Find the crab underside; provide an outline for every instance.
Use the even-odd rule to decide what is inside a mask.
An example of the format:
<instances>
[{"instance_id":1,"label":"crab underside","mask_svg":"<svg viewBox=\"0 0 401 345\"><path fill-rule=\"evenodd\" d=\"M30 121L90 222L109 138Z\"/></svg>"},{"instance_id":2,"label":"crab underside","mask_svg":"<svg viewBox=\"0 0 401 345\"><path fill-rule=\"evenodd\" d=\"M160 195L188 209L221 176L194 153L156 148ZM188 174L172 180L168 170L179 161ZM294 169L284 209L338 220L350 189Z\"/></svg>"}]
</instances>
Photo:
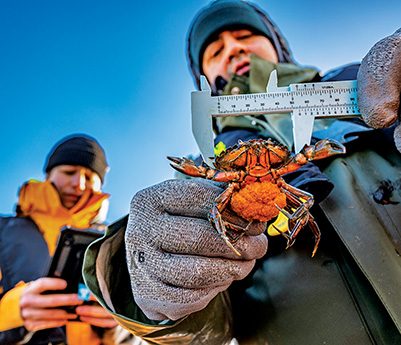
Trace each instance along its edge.
<instances>
[{"instance_id":1,"label":"crab underside","mask_svg":"<svg viewBox=\"0 0 401 345\"><path fill-rule=\"evenodd\" d=\"M287 239L287 248L291 247L300 231L307 225L311 230L315 239L315 244L311 255L314 256L318 247L321 235L318 225L311 214L310 209L315 201L312 195L285 182L281 176L285 174L296 170L310 161L325 158L333 155L345 153L345 147L336 141L328 139L322 140L313 145L307 145L297 154L293 154L284 146L270 139L257 139L239 143L223 152L214 160L215 169L203 165L197 166L193 161L186 158L168 157L173 168L187 175L228 183L227 188L217 197L209 214L209 218L215 228L225 242L237 255L241 255L234 245L246 233L249 226L252 222L272 222L280 213L287 218L287 225L285 229L275 226L274 221L271 225L277 232ZM222 214L227 207L231 208L236 214L248 221L248 225L244 227L232 223L223 219Z\"/></svg>"}]
</instances>

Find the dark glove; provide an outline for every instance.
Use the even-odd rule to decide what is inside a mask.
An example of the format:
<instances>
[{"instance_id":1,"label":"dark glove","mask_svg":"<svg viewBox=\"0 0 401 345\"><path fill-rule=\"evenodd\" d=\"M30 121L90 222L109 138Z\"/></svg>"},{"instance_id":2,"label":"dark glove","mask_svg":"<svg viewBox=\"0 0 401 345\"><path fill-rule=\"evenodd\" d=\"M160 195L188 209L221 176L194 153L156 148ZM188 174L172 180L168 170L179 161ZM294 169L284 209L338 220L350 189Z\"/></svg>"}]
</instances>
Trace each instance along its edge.
<instances>
[{"instance_id":1,"label":"dark glove","mask_svg":"<svg viewBox=\"0 0 401 345\"><path fill-rule=\"evenodd\" d=\"M401 28L392 35L385 38L374 45L362 61L358 74L358 99L359 105L364 121L370 126L374 128L380 128L389 127L398 119L399 111L401 88ZM401 127L399 124L395 129L394 138L397 149L401 152Z\"/></svg>"},{"instance_id":2,"label":"dark glove","mask_svg":"<svg viewBox=\"0 0 401 345\"><path fill-rule=\"evenodd\" d=\"M190 180L169 180L139 192L133 197L125 238L127 261L134 299L147 317L153 320L177 319L203 309L218 293L227 289L233 281L245 278L251 271L257 259L263 257L267 250L267 238L263 233L266 223L256 223L250 226L249 232L234 244L241 256L236 255L227 245L212 226L208 219L208 214L215 198L224 190L212 182L200 179ZM242 226L238 216L229 220Z\"/></svg>"}]
</instances>

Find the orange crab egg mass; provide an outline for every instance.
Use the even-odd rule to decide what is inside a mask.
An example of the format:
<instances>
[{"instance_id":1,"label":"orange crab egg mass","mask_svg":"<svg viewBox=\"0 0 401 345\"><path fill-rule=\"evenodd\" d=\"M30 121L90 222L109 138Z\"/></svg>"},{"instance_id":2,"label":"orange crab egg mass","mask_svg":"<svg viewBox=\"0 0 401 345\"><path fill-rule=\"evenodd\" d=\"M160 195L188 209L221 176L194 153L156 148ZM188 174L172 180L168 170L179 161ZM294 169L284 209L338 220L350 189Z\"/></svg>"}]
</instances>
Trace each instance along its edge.
<instances>
[{"instance_id":1,"label":"orange crab egg mass","mask_svg":"<svg viewBox=\"0 0 401 345\"><path fill-rule=\"evenodd\" d=\"M279 210L276 205L282 208L286 206L286 199L285 194L281 192L277 184L270 182L257 182L253 183L250 183L233 194L231 200L231 209L243 218L249 221L254 220L265 222L271 220L279 214Z\"/></svg>"}]
</instances>

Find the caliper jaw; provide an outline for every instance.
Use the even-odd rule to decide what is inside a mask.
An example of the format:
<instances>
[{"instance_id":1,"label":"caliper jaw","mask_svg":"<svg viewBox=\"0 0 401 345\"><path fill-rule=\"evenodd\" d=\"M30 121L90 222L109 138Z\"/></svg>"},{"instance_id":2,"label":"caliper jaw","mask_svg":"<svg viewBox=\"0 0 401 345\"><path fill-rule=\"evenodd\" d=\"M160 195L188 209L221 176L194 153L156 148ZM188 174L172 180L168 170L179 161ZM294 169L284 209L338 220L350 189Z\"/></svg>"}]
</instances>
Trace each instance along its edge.
<instances>
[{"instance_id":1,"label":"caliper jaw","mask_svg":"<svg viewBox=\"0 0 401 345\"><path fill-rule=\"evenodd\" d=\"M313 115L307 116L302 116L295 111L291 111L290 114L291 114L293 129L293 134L295 150L296 153L300 152L305 145L309 145L311 140L314 122L315 116ZM266 88L266 92L271 94L278 93L288 93L289 97L290 97L291 92L299 91L295 88L297 84L292 84L287 87L278 87L278 83L277 70L273 70L270 75Z\"/></svg>"},{"instance_id":2,"label":"caliper jaw","mask_svg":"<svg viewBox=\"0 0 401 345\"><path fill-rule=\"evenodd\" d=\"M195 91L191 93L191 103L192 125L192 132L200 150L200 152L205 163L211 167L213 167L214 153L214 137L212 119L212 114L217 112L217 104L211 94L211 89L205 76L201 76L200 79L201 91Z\"/></svg>"}]
</instances>

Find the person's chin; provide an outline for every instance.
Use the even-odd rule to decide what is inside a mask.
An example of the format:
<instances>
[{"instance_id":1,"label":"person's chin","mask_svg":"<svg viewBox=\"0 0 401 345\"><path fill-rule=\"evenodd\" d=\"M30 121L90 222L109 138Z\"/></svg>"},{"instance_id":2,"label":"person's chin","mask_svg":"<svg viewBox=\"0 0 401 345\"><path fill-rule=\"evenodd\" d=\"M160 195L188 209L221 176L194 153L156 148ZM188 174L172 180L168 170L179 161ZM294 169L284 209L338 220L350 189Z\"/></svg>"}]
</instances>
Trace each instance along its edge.
<instances>
[{"instance_id":1,"label":"person's chin","mask_svg":"<svg viewBox=\"0 0 401 345\"><path fill-rule=\"evenodd\" d=\"M69 209L73 207L79 200L80 197L75 196L71 196L67 195L62 198L62 203L65 208Z\"/></svg>"},{"instance_id":2,"label":"person's chin","mask_svg":"<svg viewBox=\"0 0 401 345\"><path fill-rule=\"evenodd\" d=\"M65 202L61 203L63 204L64 208L69 209L71 209L75 204L76 203Z\"/></svg>"}]
</instances>

